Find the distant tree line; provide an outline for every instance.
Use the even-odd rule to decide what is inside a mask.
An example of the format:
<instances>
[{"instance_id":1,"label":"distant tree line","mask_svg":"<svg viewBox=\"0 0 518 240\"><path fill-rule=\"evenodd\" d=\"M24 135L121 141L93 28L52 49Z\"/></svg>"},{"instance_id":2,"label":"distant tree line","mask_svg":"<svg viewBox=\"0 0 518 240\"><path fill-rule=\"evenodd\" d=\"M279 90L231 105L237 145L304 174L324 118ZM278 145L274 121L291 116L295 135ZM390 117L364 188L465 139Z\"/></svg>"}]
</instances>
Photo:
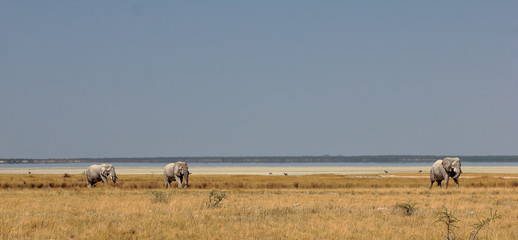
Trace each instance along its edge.
<instances>
[{"instance_id":1,"label":"distant tree line","mask_svg":"<svg viewBox=\"0 0 518 240\"><path fill-rule=\"evenodd\" d=\"M145 162L152 163L173 162L180 161L202 163L235 163L258 162L282 163L297 162L373 162L377 163L392 162L410 163L413 162L432 162L438 159L441 159L447 156L429 155L387 155L365 156L331 156L326 155L322 156L255 156L233 157L168 157L136 158L82 158L60 159L0 159L0 164L37 163L71 163L94 162ZM463 161L472 162L518 162L518 156L459 156Z\"/></svg>"}]
</instances>

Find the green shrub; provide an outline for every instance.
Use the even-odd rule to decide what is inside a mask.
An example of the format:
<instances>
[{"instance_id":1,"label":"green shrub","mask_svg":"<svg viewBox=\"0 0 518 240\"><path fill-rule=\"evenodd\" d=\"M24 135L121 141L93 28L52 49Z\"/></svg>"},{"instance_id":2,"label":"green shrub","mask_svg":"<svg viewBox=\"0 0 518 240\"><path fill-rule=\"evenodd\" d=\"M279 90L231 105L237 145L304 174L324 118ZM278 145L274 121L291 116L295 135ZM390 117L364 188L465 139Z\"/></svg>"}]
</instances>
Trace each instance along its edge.
<instances>
[{"instance_id":1,"label":"green shrub","mask_svg":"<svg viewBox=\"0 0 518 240\"><path fill-rule=\"evenodd\" d=\"M444 223L447 227L447 232L446 239L449 240L454 240L455 238L455 234L454 229L459 227L454 224L461 220L457 219L451 212L450 213L446 207L443 207L443 211L438 212L438 219L434 222L440 222Z\"/></svg>"},{"instance_id":2,"label":"green shrub","mask_svg":"<svg viewBox=\"0 0 518 240\"><path fill-rule=\"evenodd\" d=\"M497 211L496 209L493 213L492 209L490 209L490 217L485 218L487 219L479 220L479 222L473 225L474 229L471 233L470 236L470 240L472 240L476 239L476 237L479 231L486 225L492 221L493 221L494 223L495 219L502 217L498 215L497 216Z\"/></svg>"},{"instance_id":3,"label":"green shrub","mask_svg":"<svg viewBox=\"0 0 518 240\"><path fill-rule=\"evenodd\" d=\"M398 203L394 206L397 208L402 209L405 213L405 214L409 216L411 215L416 211L417 211L416 205L418 205L418 203L413 202L410 200L409 202L405 203Z\"/></svg>"}]
</instances>

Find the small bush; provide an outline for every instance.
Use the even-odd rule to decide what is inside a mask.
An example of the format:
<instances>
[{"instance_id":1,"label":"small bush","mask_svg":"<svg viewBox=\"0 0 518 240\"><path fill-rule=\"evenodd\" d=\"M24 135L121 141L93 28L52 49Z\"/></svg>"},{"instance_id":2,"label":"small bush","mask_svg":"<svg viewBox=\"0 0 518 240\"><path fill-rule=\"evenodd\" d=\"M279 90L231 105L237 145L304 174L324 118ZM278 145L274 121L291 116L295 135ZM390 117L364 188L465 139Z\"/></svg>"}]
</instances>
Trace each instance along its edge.
<instances>
[{"instance_id":1,"label":"small bush","mask_svg":"<svg viewBox=\"0 0 518 240\"><path fill-rule=\"evenodd\" d=\"M398 203L394 206L397 208L402 209L405 213L405 214L409 216L413 214L416 210L417 212L416 206L418 203L413 202L410 200L409 202L405 203Z\"/></svg>"},{"instance_id":2,"label":"small bush","mask_svg":"<svg viewBox=\"0 0 518 240\"><path fill-rule=\"evenodd\" d=\"M457 219L451 212L450 213L446 207L443 207L443 211L439 212L438 213L438 219L434 222L440 222L444 223L447 227L447 232L446 239L449 240L454 240L455 238L455 234L454 229L459 227L454 224L461 220Z\"/></svg>"},{"instance_id":3,"label":"small bush","mask_svg":"<svg viewBox=\"0 0 518 240\"><path fill-rule=\"evenodd\" d=\"M492 209L490 209L490 217L485 218L487 219L479 220L479 222L473 225L474 229L471 233L470 236L470 240L472 240L476 239L476 237L479 231L486 225L492 221L493 221L494 223L495 219L502 217L499 215L497 215L497 211L496 209L493 213Z\"/></svg>"},{"instance_id":4,"label":"small bush","mask_svg":"<svg viewBox=\"0 0 518 240\"><path fill-rule=\"evenodd\" d=\"M155 197L151 200L154 202L157 203L169 203L172 199L172 193L168 193L160 191L150 191L150 193Z\"/></svg>"},{"instance_id":5,"label":"small bush","mask_svg":"<svg viewBox=\"0 0 518 240\"><path fill-rule=\"evenodd\" d=\"M226 194L225 192L221 192L214 190L213 189L210 193L209 198L209 202L208 200L207 206L211 208L214 208L219 206L220 202L226 198Z\"/></svg>"}]
</instances>

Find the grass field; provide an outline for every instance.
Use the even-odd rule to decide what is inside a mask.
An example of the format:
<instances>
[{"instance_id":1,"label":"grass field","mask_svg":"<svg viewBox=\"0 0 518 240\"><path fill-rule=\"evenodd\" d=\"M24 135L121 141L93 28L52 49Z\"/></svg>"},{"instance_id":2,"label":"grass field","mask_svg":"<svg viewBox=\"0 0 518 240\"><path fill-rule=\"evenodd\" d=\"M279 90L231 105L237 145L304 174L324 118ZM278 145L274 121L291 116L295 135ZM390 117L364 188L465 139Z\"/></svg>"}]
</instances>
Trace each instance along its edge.
<instances>
[{"instance_id":1,"label":"grass field","mask_svg":"<svg viewBox=\"0 0 518 240\"><path fill-rule=\"evenodd\" d=\"M451 181L449 189L428 189L427 174L408 174L353 176L331 175L281 176L209 175L191 175L189 189L164 189L162 175L122 175L115 186L98 183L94 188L88 189L83 175L0 174L0 193L2 205L0 212L0 239L15 239L183 239L445 239L447 232L445 223L437 222L439 212L447 211L459 220L453 230L457 239L470 239L470 233L475 229L474 225L490 216L490 208L500 217L483 226L477 235L478 239L518 239L518 174L463 174L460 179L461 188L454 188Z\"/></svg>"}]
</instances>

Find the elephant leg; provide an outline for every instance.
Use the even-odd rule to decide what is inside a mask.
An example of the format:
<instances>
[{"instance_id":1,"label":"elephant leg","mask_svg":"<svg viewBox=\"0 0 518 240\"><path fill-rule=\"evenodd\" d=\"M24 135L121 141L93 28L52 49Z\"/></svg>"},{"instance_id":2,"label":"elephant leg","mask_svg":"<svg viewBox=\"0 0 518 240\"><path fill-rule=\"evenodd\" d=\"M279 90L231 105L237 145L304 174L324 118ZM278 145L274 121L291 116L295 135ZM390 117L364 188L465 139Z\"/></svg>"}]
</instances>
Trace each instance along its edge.
<instances>
[{"instance_id":1,"label":"elephant leg","mask_svg":"<svg viewBox=\"0 0 518 240\"><path fill-rule=\"evenodd\" d=\"M104 184L108 184L107 179L105 176L103 176L101 177Z\"/></svg>"},{"instance_id":2,"label":"elephant leg","mask_svg":"<svg viewBox=\"0 0 518 240\"><path fill-rule=\"evenodd\" d=\"M95 180L88 180L88 188L90 188L97 182Z\"/></svg>"},{"instance_id":3,"label":"elephant leg","mask_svg":"<svg viewBox=\"0 0 518 240\"><path fill-rule=\"evenodd\" d=\"M442 188L441 183L442 185L442 180L437 180L438 188Z\"/></svg>"},{"instance_id":4,"label":"elephant leg","mask_svg":"<svg viewBox=\"0 0 518 240\"><path fill-rule=\"evenodd\" d=\"M445 189L448 189L449 178L446 178L445 181Z\"/></svg>"},{"instance_id":5,"label":"elephant leg","mask_svg":"<svg viewBox=\"0 0 518 240\"><path fill-rule=\"evenodd\" d=\"M431 189L433 185L434 181L432 180L430 180L429 189Z\"/></svg>"},{"instance_id":6,"label":"elephant leg","mask_svg":"<svg viewBox=\"0 0 518 240\"><path fill-rule=\"evenodd\" d=\"M170 187L170 183L171 183L170 179L166 176L164 176L165 181L165 185L166 189Z\"/></svg>"},{"instance_id":7,"label":"elephant leg","mask_svg":"<svg viewBox=\"0 0 518 240\"><path fill-rule=\"evenodd\" d=\"M457 188L459 187L459 184L458 179L453 179L455 183Z\"/></svg>"},{"instance_id":8,"label":"elephant leg","mask_svg":"<svg viewBox=\"0 0 518 240\"><path fill-rule=\"evenodd\" d=\"M183 187L182 184L182 178L177 176L175 176L175 178L178 184L178 188L182 188Z\"/></svg>"}]
</instances>

